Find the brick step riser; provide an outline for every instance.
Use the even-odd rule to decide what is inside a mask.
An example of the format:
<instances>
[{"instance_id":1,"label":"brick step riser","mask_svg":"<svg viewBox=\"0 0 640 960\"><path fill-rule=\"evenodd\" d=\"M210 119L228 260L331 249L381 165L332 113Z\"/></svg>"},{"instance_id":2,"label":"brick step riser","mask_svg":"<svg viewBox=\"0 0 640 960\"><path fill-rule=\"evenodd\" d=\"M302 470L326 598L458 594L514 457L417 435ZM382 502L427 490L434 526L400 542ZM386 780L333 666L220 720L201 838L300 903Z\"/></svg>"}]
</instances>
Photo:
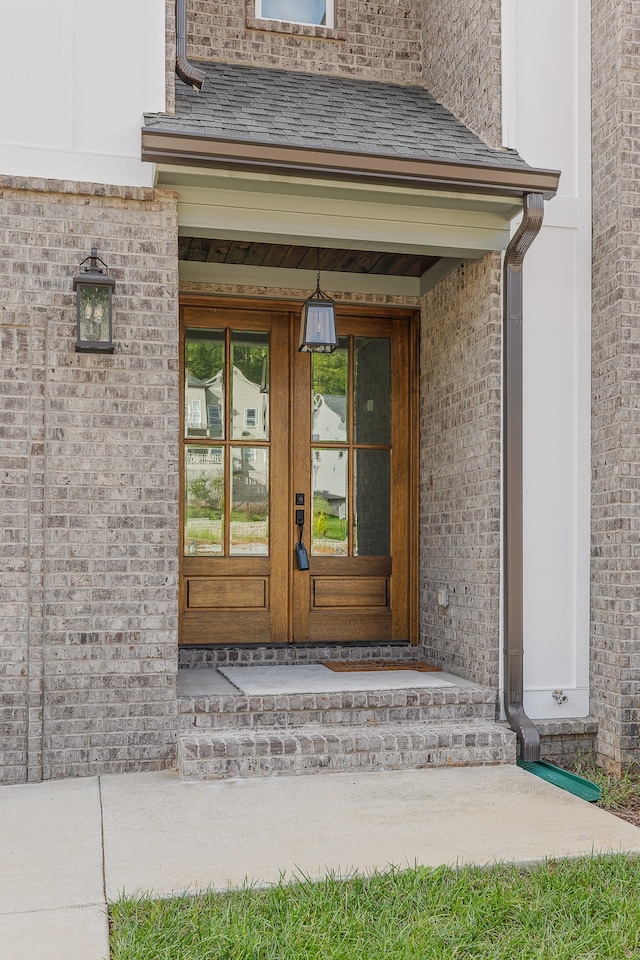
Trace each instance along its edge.
<instances>
[{"instance_id":1,"label":"brick step riser","mask_svg":"<svg viewBox=\"0 0 640 960\"><path fill-rule=\"evenodd\" d=\"M353 725L365 725L371 723L436 722L464 720L495 720L495 703L477 704L434 705L393 707L346 708L319 710L228 712L181 712L179 716L179 727L181 731L213 729L252 729L277 727L296 728L311 723L326 726Z\"/></svg>"},{"instance_id":2,"label":"brick step riser","mask_svg":"<svg viewBox=\"0 0 640 960\"><path fill-rule=\"evenodd\" d=\"M419 746L413 746L409 736L401 746L386 747L383 736L376 750L370 743L359 743L356 735L346 741L320 745L310 737L298 743L285 739L279 742L249 743L201 742L197 747L186 737L179 744L179 771L184 781L296 775L311 775L321 773L432 768L446 766L460 766L495 765L515 762L515 743L511 736L500 734L478 736L461 736L441 743L433 736Z\"/></svg>"},{"instance_id":3,"label":"brick step riser","mask_svg":"<svg viewBox=\"0 0 640 960\"><path fill-rule=\"evenodd\" d=\"M372 754L352 755L328 755L309 758L303 767L297 759L283 758L253 758L246 761L212 761L181 765L181 777L184 782L241 778L310 775L322 773L386 770L417 769L458 766L502 765L507 761L500 755L494 757L488 756L486 751L467 751L464 756L458 751L444 749L424 753L406 754L399 757L394 754Z\"/></svg>"},{"instance_id":4,"label":"brick step riser","mask_svg":"<svg viewBox=\"0 0 640 960\"><path fill-rule=\"evenodd\" d=\"M324 661L342 660L351 662L375 659L412 660L421 658L420 648L407 645L391 646L374 646L352 647L339 645L332 647L244 647L238 648L222 646L216 649L198 649L192 650L182 647L179 653L179 664L180 668L195 669L209 666L274 665L320 663Z\"/></svg>"}]
</instances>

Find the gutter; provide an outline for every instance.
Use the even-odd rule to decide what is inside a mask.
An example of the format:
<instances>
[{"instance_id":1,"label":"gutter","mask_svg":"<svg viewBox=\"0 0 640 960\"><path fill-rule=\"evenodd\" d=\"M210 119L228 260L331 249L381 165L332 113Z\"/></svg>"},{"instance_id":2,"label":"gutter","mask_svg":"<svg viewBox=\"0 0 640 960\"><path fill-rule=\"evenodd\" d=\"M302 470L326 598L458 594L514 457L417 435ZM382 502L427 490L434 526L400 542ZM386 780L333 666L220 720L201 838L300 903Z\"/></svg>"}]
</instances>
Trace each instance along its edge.
<instances>
[{"instance_id":1,"label":"gutter","mask_svg":"<svg viewBox=\"0 0 640 960\"><path fill-rule=\"evenodd\" d=\"M544 201L541 193L532 193L524 196L524 214L520 226L508 245L504 258L503 309L503 477L504 523L503 541L504 557L504 709L511 728L516 732L520 750L519 762L537 762L540 758L540 738L536 726L524 711L523 700L523 397L523 290L522 277L524 257L540 230L543 221Z\"/></svg>"},{"instance_id":2,"label":"gutter","mask_svg":"<svg viewBox=\"0 0 640 960\"><path fill-rule=\"evenodd\" d=\"M186 0L176 0L175 10L176 28L176 57L175 70L178 77L186 84L199 91L201 90L205 79L205 73L189 64L186 54Z\"/></svg>"},{"instance_id":3,"label":"gutter","mask_svg":"<svg viewBox=\"0 0 640 960\"><path fill-rule=\"evenodd\" d=\"M311 176L383 184L518 197L538 192L546 200L556 195L560 173L554 170L473 162L462 162L345 150L222 138L180 131L143 127L141 160L149 162L249 171L294 176Z\"/></svg>"}]
</instances>

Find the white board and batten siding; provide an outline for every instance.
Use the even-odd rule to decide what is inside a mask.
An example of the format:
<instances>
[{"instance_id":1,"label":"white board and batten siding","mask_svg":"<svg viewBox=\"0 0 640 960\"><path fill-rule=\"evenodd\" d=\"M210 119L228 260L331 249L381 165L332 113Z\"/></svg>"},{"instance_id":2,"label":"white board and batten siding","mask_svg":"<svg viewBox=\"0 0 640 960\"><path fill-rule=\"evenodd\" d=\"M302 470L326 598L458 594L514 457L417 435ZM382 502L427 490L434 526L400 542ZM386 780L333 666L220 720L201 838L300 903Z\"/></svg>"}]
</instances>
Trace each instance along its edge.
<instances>
[{"instance_id":1,"label":"white board and batten siding","mask_svg":"<svg viewBox=\"0 0 640 960\"><path fill-rule=\"evenodd\" d=\"M165 106L165 0L113 0L100 4L79 0L23 0L0 5L0 34L4 39L0 68L0 87L3 91L2 124L0 128L0 174L133 186L151 186L154 174L153 166L140 161L140 132L145 111L163 111Z\"/></svg>"},{"instance_id":2,"label":"white board and batten siding","mask_svg":"<svg viewBox=\"0 0 640 960\"><path fill-rule=\"evenodd\" d=\"M587 716L589 707L590 348L591 301L590 134L590 5L578 0L503 0L503 137L505 145L517 148L530 165L562 170L558 197L546 204L544 226L527 255L524 272L524 587L525 708L533 718ZM569 699L560 706L551 694L561 688Z\"/></svg>"}]
</instances>

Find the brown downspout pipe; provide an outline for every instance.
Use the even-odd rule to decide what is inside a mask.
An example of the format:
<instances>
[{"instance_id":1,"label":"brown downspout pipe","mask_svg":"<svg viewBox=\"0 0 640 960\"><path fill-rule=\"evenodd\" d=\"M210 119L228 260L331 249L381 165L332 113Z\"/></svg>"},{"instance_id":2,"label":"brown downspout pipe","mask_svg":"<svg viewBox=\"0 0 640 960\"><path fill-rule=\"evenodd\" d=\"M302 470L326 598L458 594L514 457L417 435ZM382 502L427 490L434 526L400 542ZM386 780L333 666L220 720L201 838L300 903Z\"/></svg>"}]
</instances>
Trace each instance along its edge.
<instances>
[{"instance_id":1,"label":"brown downspout pipe","mask_svg":"<svg viewBox=\"0 0 640 960\"><path fill-rule=\"evenodd\" d=\"M186 56L186 0L176 0L175 12L176 26L176 63L175 67L177 76L185 83L192 86L197 90L201 90L205 79L205 73L190 64Z\"/></svg>"},{"instance_id":2,"label":"brown downspout pipe","mask_svg":"<svg viewBox=\"0 0 640 960\"><path fill-rule=\"evenodd\" d=\"M522 273L524 257L542 226L544 203L542 193L531 193L524 196L524 214L520 226L508 245L504 258L503 348L503 487L504 509L504 705L506 716L518 739L520 759L526 763L540 760L540 740L537 728L524 711L523 700L523 343L522 338L523 296Z\"/></svg>"}]
</instances>

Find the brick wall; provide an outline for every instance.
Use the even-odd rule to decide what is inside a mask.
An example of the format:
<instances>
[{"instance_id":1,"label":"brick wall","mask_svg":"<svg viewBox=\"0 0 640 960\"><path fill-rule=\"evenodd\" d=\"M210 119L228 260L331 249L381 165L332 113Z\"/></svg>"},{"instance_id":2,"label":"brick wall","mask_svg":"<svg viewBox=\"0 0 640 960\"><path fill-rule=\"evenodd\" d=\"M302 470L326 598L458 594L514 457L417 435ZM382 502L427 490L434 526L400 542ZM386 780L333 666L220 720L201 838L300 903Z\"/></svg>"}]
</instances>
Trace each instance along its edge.
<instances>
[{"instance_id":1,"label":"brick wall","mask_svg":"<svg viewBox=\"0 0 640 960\"><path fill-rule=\"evenodd\" d=\"M422 82L427 89L473 131L494 147L501 146L501 64L500 0L467 0L463 3L424 0L422 9L423 23L423 65Z\"/></svg>"},{"instance_id":2,"label":"brick wall","mask_svg":"<svg viewBox=\"0 0 640 960\"><path fill-rule=\"evenodd\" d=\"M8 782L159 767L173 761L177 656L177 436L178 432L177 225L175 197L149 190L1 178L0 185L0 337L3 399L1 476L3 488L1 685L0 779ZM116 281L114 339L117 347L112 357L75 353L75 300L71 280L94 243Z\"/></svg>"},{"instance_id":3,"label":"brick wall","mask_svg":"<svg viewBox=\"0 0 640 960\"><path fill-rule=\"evenodd\" d=\"M640 55L640 2L629 0L592 0L593 199L592 448L592 529L591 710L599 719L597 750L602 763L613 769L640 756L640 646L638 610L640 587L640 408L638 387L640 372L640 255L637 186L638 111Z\"/></svg>"},{"instance_id":4,"label":"brick wall","mask_svg":"<svg viewBox=\"0 0 640 960\"><path fill-rule=\"evenodd\" d=\"M42 474L42 383L35 383L32 395L28 388L29 374L37 352L40 369L42 352L38 337L31 336L24 310L16 310L12 323L5 325L8 315L7 300L11 291L2 284L0 294L0 380L2 415L0 419L0 452L1 516L0 549L2 556L0 567L0 621L2 625L0 655L0 783L26 780L29 670L28 641L32 604L37 617L40 597L30 597L29 584L32 569L38 570L41 562ZM10 254L4 235L0 241L0 262ZM37 682L38 662L32 668ZM30 508L33 527L30 531Z\"/></svg>"},{"instance_id":5,"label":"brick wall","mask_svg":"<svg viewBox=\"0 0 640 960\"><path fill-rule=\"evenodd\" d=\"M194 59L207 59L332 74L399 83L421 83L421 30L422 0L381 0L374 4L364 0L336 0L336 30L326 30L316 27L296 26L289 32L272 23L273 29L265 29L267 22L253 19L254 3L250 0L190 0L187 7L188 55Z\"/></svg>"},{"instance_id":6,"label":"brick wall","mask_svg":"<svg viewBox=\"0 0 640 960\"><path fill-rule=\"evenodd\" d=\"M420 543L420 638L428 657L449 671L482 684L498 686L499 666L500 566L501 309L500 290L500 255L492 254L480 260L465 263L424 297L421 336L420 378L421 382L420 423L421 444L420 477L421 526ZM437 590L448 586L451 604L445 609L437 605Z\"/></svg>"},{"instance_id":7,"label":"brick wall","mask_svg":"<svg viewBox=\"0 0 640 960\"><path fill-rule=\"evenodd\" d=\"M176 76L175 72L176 54L176 32L175 9L175 0L165 0L165 68L166 72L165 81L165 94L166 98L165 109L167 113L175 113L175 90Z\"/></svg>"},{"instance_id":8,"label":"brick wall","mask_svg":"<svg viewBox=\"0 0 640 960\"><path fill-rule=\"evenodd\" d=\"M499 643L500 587L501 280L499 255L490 255L480 261L469 261L439 284L424 298L421 337L421 515L420 632L428 656L449 670L480 683L498 686L500 649ZM501 144L500 0L470 0L463 4L423 0L423 85L465 124L494 147ZM437 588L449 586L451 602L447 610L437 606Z\"/></svg>"},{"instance_id":9,"label":"brick wall","mask_svg":"<svg viewBox=\"0 0 640 960\"><path fill-rule=\"evenodd\" d=\"M594 759L598 726L598 722L592 717L578 718L535 720L541 743L541 759L565 766L576 762Z\"/></svg>"}]
</instances>

